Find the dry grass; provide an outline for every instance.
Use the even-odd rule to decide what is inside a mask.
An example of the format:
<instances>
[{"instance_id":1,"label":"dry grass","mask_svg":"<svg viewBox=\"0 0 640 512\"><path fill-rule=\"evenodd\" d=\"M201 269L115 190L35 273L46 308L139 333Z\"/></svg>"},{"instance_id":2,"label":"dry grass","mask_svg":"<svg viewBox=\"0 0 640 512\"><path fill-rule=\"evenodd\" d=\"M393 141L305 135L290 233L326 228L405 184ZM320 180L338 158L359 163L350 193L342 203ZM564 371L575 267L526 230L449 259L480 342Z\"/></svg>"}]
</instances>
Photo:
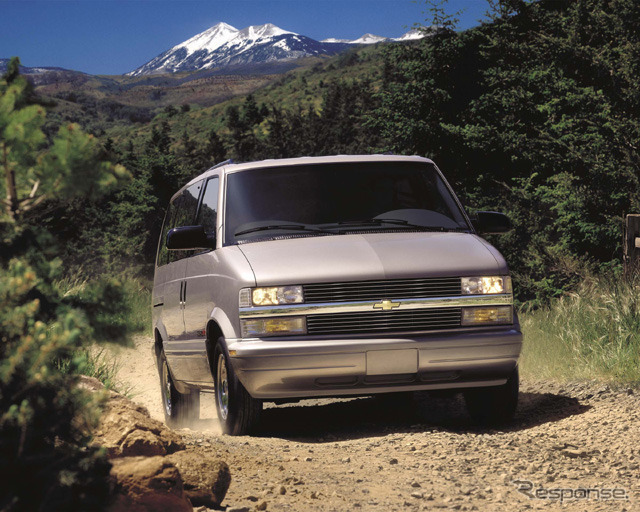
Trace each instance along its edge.
<instances>
[{"instance_id":1,"label":"dry grass","mask_svg":"<svg viewBox=\"0 0 640 512\"><path fill-rule=\"evenodd\" d=\"M640 295L638 291L640 280L629 282L603 278L594 278L589 280L577 291L553 302L548 308L527 312L521 312L520 318L525 338L522 360L523 374L539 378L554 378L562 380L593 379L622 383L640 383Z\"/></svg>"}]
</instances>

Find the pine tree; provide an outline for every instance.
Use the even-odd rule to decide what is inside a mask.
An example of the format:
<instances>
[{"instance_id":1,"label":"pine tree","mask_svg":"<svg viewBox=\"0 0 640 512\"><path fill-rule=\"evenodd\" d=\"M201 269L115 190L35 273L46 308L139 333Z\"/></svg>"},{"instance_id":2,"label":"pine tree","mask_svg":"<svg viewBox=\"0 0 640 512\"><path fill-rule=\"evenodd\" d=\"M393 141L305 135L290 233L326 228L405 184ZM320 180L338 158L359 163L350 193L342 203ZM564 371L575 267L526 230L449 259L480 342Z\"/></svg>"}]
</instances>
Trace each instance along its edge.
<instances>
[{"instance_id":1,"label":"pine tree","mask_svg":"<svg viewBox=\"0 0 640 512\"><path fill-rule=\"evenodd\" d=\"M203 158L208 162L213 163L220 163L226 159L226 151L221 139L215 130L211 130L209 134L208 140L204 150Z\"/></svg>"},{"instance_id":2,"label":"pine tree","mask_svg":"<svg viewBox=\"0 0 640 512\"><path fill-rule=\"evenodd\" d=\"M113 283L98 288L88 285L67 294L59 284L64 270L57 255L55 236L42 228L43 206L61 201L68 203L78 197L95 198L129 175L124 168L102 160L104 148L91 136L85 134L74 124L63 125L49 144L42 131L45 113L41 105L31 103L27 82L17 73L19 61L13 58L7 74L0 82L0 165L4 173L6 198L0 222L0 416L0 510L97 510L104 507L109 491L109 463L99 449L89 446L91 428L95 427L97 401L76 386L77 376L86 366L79 349L101 332L112 338L123 335L119 325L104 320L114 312L111 319L121 317L119 287Z\"/></svg>"},{"instance_id":3,"label":"pine tree","mask_svg":"<svg viewBox=\"0 0 640 512\"><path fill-rule=\"evenodd\" d=\"M45 135L42 130L46 113L42 106L27 104L29 89L27 80L15 73L20 61L15 57L9 65L8 72L0 82L0 164L5 176L4 185L6 198L3 202L5 215L13 221L19 221L24 215L47 199L54 197L91 197L127 177L127 171L122 167L103 160L104 150L95 138L82 132L77 125L71 124L61 127L51 144L47 147Z\"/></svg>"}]
</instances>

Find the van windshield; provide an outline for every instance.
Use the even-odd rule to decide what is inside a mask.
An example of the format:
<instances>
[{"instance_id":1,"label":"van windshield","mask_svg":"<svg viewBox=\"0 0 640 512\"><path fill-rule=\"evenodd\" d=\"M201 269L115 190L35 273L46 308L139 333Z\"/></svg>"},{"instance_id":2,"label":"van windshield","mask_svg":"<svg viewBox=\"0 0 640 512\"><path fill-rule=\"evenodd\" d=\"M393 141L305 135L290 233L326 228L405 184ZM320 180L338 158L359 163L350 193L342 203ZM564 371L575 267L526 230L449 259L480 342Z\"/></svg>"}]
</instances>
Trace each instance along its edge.
<instances>
[{"instance_id":1,"label":"van windshield","mask_svg":"<svg viewBox=\"0 0 640 512\"><path fill-rule=\"evenodd\" d=\"M293 234L313 236L369 231L376 232L399 229L433 231L466 231L470 229L456 201L433 165L419 162L387 162L332 163L265 168L231 173L227 176L225 227L225 245Z\"/></svg>"}]
</instances>

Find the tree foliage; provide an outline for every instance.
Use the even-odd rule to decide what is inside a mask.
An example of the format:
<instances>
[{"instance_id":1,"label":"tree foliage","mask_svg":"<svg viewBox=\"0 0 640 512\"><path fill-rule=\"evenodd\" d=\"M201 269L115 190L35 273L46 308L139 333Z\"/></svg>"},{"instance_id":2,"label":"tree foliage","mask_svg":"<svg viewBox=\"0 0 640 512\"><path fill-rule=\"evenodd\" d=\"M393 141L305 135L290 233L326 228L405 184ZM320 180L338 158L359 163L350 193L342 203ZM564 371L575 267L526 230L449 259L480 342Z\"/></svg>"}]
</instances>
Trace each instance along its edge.
<instances>
[{"instance_id":1,"label":"tree foliage","mask_svg":"<svg viewBox=\"0 0 640 512\"><path fill-rule=\"evenodd\" d=\"M381 105L366 121L381 130L384 139L396 152L432 155L470 204L479 208L502 210L511 215L517 229L497 242L506 254L519 280L521 298L539 300L557 294L580 279L580 270L586 267L608 267L619 263L623 214L638 211L640 194L637 144L639 137L640 5L632 0L524 1L495 1L490 22L464 32L442 31L417 46L393 46L385 57L385 79L380 93Z\"/></svg>"}]
</instances>

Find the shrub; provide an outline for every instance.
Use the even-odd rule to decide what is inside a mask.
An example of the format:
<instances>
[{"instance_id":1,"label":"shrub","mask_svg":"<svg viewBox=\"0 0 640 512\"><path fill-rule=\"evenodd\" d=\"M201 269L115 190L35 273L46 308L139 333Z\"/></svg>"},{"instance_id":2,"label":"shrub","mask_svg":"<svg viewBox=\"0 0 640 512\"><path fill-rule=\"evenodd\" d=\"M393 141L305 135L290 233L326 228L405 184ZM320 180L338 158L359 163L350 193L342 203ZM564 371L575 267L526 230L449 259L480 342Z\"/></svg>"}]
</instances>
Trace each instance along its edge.
<instances>
[{"instance_id":1,"label":"shrub","mask_svg":"<svg viewBox=\"0 0 640 512\"><path fill-rule=\"evenodd\" d=\"M75 386L75 377L58 371L58 362L65 359L73 375L82 371L83 358L76 357L77 349L90 338L91 330L85 314L64 304L41 271L48 267L41 263L39 272L24 259L13 259L0 269L0 471L3 476L3 484L0 488L0 510L37 510L101 509L108 495L108 474L110 466L101 450L88 447L89 433L98 418L95 399ZM54 265L48 268L54 274Z\"/></svg>"}]
</instances>

